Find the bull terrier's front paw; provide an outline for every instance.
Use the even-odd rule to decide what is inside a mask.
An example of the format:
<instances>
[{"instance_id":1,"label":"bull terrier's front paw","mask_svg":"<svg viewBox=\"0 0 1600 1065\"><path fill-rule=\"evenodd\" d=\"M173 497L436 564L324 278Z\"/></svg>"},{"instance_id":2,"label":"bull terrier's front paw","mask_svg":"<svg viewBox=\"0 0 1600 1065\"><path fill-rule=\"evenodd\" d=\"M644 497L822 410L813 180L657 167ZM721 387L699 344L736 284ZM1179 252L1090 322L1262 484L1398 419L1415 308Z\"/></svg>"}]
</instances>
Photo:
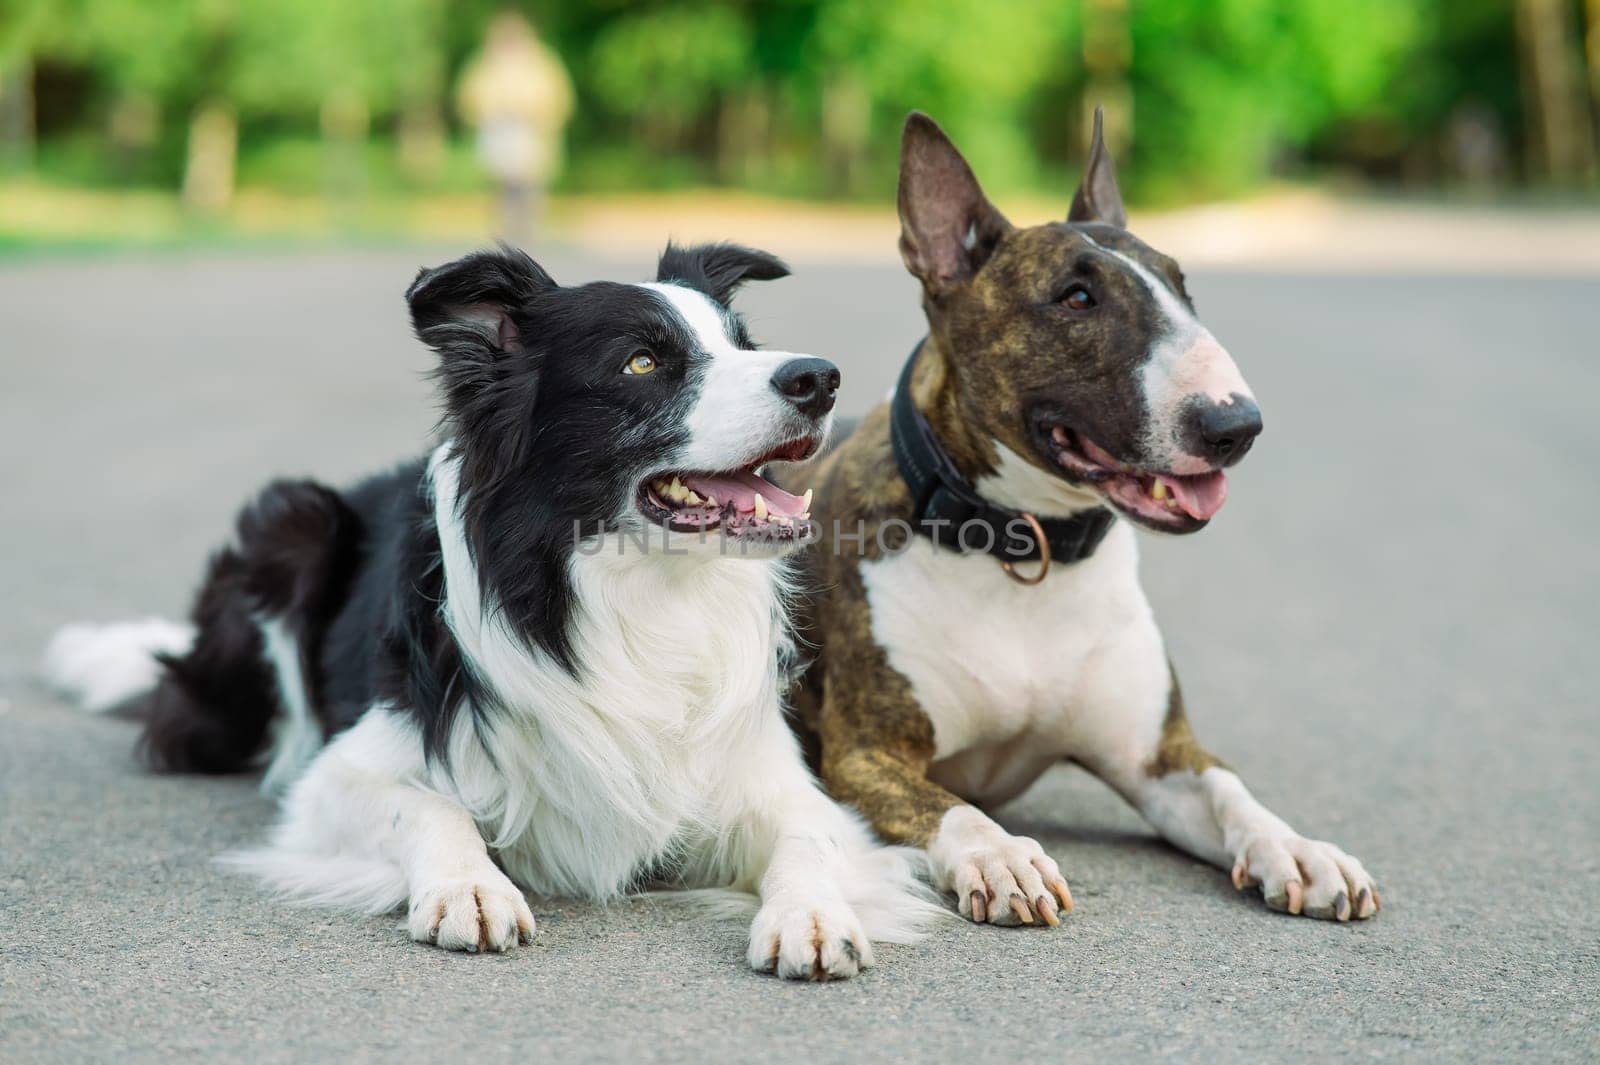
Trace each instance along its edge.
<instances>
[{"instance_id":1,"label":"bull terrier's front paw","mask_svg":"<svg viewBox=\"0 0 1600 1065\"><path fill-rule=\"evenodd\" d=\"M944 890L956 892L959 914L975 922L1014 926L1024 924L1059 925L1059 915L1073 910L1071 893L1057 863L1031 838L1010 835L973 807L962 806L947 813L929 850L938 885Z\"/></svg>"},{"instance_id":2,"label":"bull terrier's front paw","mask_svg":"<svg viewBox=\"0 0 1600 1065\"><path fill-rule=\"evenodd\" d=\"M1236 852L1231 877L1237 890L1258 884L1267 906L1278 911L1343 922L1353 919L1367 919L1382 907L1374 882L1360 862L1331 843L1311 840L1292 834L1264 834L1245 839Z\"/></svg>"},{"instance_id":3,"label":"bull terrier's front paw","mask_svg":"<svg viewBox=\"0 0 1600 1065\"><path fill-rule=\"evenodd\" d=\"M821 981L850 978L873 963L871 946L855 913L842 901L809 901L781 895L764 902L752 924L748 958L751 967L761 972L774 972L782 978Z\"/></svg>"},{"instance_id":4,"label":"bull terrier's front paw","mask_svg":"<svg viewBox=\"0 0 1600 1065\"><path fill-rule=\"evenodd\" d=\"M408 920L408 931L413 940L435 944L444 949L476 952L488 950L504 952L519 944L532 943L536 922L521 891L497 868L489 865L482 874L440 881L426 887L412 899Z\"/></svg>"}]
</instances>

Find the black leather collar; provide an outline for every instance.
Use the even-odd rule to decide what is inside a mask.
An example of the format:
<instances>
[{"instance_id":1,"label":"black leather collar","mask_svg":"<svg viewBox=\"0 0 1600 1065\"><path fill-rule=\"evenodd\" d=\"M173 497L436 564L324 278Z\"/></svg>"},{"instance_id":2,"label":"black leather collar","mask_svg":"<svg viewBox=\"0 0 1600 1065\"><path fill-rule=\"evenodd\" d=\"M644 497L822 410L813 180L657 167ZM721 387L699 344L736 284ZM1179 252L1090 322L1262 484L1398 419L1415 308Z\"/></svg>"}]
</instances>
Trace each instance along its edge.
<instances>
[{"instance_id":1,"label":"black leather collar","mask_svg":"<svg viewBox=\"0 0 1600 1065\"><path fill-rule=\"evenodd\" d=\"M965 552L983 551L1006 563L1041 560L1069 565L1092 555L1115 519L1108 507L1096 507L1065 518L1037 518L984 500L956 467L911 396L912 370L925 341L919 341L904 365L891 405L891 439L897 466L914 502L911 527L944 548ZM1048 553L1042 550L1034 528L1042 530Z\"/></svg>"}]
</instances>

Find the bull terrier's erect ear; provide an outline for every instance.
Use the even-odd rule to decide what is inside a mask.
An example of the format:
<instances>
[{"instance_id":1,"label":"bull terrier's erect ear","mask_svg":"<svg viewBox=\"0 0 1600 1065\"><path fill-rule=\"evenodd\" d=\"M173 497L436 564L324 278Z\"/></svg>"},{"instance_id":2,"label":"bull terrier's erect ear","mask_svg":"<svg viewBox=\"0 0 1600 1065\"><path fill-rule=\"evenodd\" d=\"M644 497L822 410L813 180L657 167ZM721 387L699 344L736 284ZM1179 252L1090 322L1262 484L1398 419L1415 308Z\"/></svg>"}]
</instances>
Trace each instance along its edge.
<instances>
[{"instance_id":1,"label":"bull terrier's erect ear","mask_svg":"<svg viewBox=\"0 0 1600 1065\"><path fill-rule=\"evenodd\" d=\"M902 227L900 247L905 264L931 294L972 277L1012 226L986 198L966 161L937 124L925 114L915 111L908 116L903 133L897 207Z\"/></svg>"},{"instance_id":2,"label":"bull terrier's erect ear","mask_svg":"<svg viewBox=\"0 0 1600 1065\"><path fill-rule=\"evenodd\" d=\"M1103 107L1097 106L1094 113L1091 147L1083 179L1073 199L1068 218L1068 222L1099 222L1126 229L1127 217L1117 183L1114 164L1103 138Z\"/></svg>"},{"instance_id":3,"label":"bull terrier's erect ear","mask_svg":"<svg viewBox=\"0 0 1600 1065\"><path fill-rule=\"evenodd\" d=\"M739 287L748 280L772 280L788 276L790 271L783 261L765 252L731 243L718 243L682 246L669 243L658 263L657 282L677 282L699 290L726 308Z\"/></svg>"},{"instance_id":4,"label":"bull terrier's erect ear","mask_svg":"<svg viewBox=\"0 0 1600 1065\"><path fill-rule=\"evenodd\" d=\"M521 340L515 312L539 293L558 287L548 273L523 251L502 244L497 250L478 252L440 267L421 270L406 293L416 335L447 361L455 357L482 359L521 349Z\"/></svg>"}]
</instances>

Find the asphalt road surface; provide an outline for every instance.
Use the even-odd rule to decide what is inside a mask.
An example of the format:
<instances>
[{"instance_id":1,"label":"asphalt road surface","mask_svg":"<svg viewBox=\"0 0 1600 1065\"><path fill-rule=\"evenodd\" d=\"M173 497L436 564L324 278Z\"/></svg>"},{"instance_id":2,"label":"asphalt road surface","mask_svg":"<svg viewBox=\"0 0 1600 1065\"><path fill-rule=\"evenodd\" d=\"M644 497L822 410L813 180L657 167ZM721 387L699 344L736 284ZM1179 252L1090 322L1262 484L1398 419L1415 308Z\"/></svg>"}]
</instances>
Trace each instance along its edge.
<instances>
[{"instance_id":1,"label":"asphalt road surface","mask_svg":"<svg viewBox=\"0 0 1600 1065\"><path fill-rule=\"evenodd\" d=\"M1594 1059L1600 1054L1600 758L1595 461L1600 452L1600 299L1593 279L1266 276L1194 271L1201 315L1236 356L1263 403L1268 430L1234 478L1230 505L1199 538L1144 541L1144 570L1201 735L1291 824L1359 855L1380 880L1386 909L1367 924L1333 925L1271 913L1217 872L1170 850L1097 781L1063 767L999 815L1011 829L1038 837L1068 872L1079 909L1056 930L950 926L917 946L881 948L878 968L850 983L794 987L743 968L743 930L649 898L608 907L538 900L539 942L505 957L453 955L409 943L393 918L355 919L281 907L212 863L218 852L260 839L273 813L250 779L153 778L132 760L130 723L73 712L38 687L34 663L49 633L64 621L182 613L203 558L251 489L270 475L310 473L339 482L418 451L434 420L423 349L409 338L400 295L418 264L442 261L453 249L336 254L70 259L0 266L0 507L0 1061L162 1062L174 1060L779 1061L1341 1060ZM758 337L834 357L845 369L844 410L856 414L885 393L921 322L913 285L896 267L816 265L747 294ZM558 279L641 278L649 265L558 253L548 260Z\"/></svg>"}]
</instances>

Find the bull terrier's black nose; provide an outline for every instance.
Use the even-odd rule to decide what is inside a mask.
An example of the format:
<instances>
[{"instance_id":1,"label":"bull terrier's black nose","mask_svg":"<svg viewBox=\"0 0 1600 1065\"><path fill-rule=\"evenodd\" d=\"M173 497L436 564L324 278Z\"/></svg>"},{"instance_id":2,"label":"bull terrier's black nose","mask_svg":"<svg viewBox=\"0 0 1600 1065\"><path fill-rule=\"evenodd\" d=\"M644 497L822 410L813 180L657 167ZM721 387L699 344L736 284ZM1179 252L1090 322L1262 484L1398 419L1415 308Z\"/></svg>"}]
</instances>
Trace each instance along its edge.
<instances>
[{"instance_id":1,"label":"bull terrier's black nose","mask_svg":"<svg viewBox=\"0 0 1600 1065\"><path fill-rule=\"evenodd\" d=\"M821 418L832 410L841 378L838 368L828 360L812 357L803 357L786 361L778 367L771 380L774 389L804 414L812 418Z\"/></svg>"},{"instance_id":2,"label":"bull terrier's black nose","mask_svg":"<svg viewBox=\"0 0 1600 1065\"><path fill-rule=\"evenodd\" d=\"M1263 427L1259 407L1252 399L1235 393L1229 403L1207 403L1198 412L1197 434L1201 456L1220 466L1230 465L1242 459Z\"/></svg>"}]
</instances>

